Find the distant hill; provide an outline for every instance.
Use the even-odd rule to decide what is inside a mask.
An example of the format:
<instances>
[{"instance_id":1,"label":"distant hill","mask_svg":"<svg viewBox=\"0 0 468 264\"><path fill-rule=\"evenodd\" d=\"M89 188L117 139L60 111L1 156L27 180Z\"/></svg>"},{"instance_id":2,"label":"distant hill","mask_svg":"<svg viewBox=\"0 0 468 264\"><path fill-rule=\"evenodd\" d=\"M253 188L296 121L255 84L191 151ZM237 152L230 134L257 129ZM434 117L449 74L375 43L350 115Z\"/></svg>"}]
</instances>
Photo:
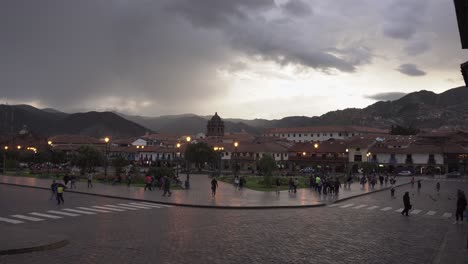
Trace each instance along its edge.
<instances>
[{"instance_id":1,"label":"distant hill","mask_svg":"<svg viewBox=\"0 0 468 264\"><path fill-rule=\"evenodd\" d=\"M110 136L114 138L123 138L140 136L151 130L140 125L125 119L111 112L95 112L68 114L58 111L46 111L38 109L28 105L0 105L0 134L7 134L16 133L25 125L32 131L38 134L49 136L61 134L78 134L96 137Z\"/></svg>"}]
</instances>

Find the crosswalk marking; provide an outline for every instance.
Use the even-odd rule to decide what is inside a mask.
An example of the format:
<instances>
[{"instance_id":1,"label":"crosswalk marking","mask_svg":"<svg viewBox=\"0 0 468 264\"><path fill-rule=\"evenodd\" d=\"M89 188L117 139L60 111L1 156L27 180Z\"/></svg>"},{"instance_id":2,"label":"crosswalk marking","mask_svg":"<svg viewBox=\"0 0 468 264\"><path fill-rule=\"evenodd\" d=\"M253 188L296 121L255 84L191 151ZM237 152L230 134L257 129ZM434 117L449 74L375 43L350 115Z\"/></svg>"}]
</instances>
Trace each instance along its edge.
<instances>
[{"instance_id":1,"label":"crosswalk marking","mask_svg":"<svg viewBox=\"0 0 468 264\"><path fill-rule=\"evenodd\" d=\"M330 207L334 207L340 205L339 203L336 203L328 205Z\"/></svg>"},{"instance_id":2,"label":"crosswalk marking","mask_svg":"<svg viewBox=\"0 0 468 264\"><path fill-rule=\"evenodd\" d=\"M68 216L74 217L81 216L78 214L68 213L66 212L51 210L47 211L47 212L56 214ZM68 209L69 210L74 210L72 209ZM64 209L64 210L68 210L66 209Z\"/></svg>"},{"instance_id":3,"label":"crosswalk marking","mask_svg":"<svg viewBox=\"0 0 468 264\"><path fill-rule=\"evenodd\" d=\"M162 204L156 203L142 202L139 203L141 204L145 204L156 205L169 208L173 207L175 206Z\"/></svg>"},{"instance_id":4,"label":"crosswalk marking","mask_svg":"<svg viewBox=\"0 0 468 264\"><path fill-rule=\"evenodd\" d=\"M11 219L0 217L0 221L1 221L13 224L20 224L25 222L19 220Z\"/></svg>"},{"instance_id":5,"label":"crosswalk marking","mask_svg":"<svg viewBox=\"0 0 468 264\"><path fill-rule=\"evenodd\" d=\"M445 213L441 216L444 218L450 218L452 215L452 213Z\"/></svg>"},{"instance_id":6,"label":"crosswalk marking","mask_svg":"<svg viewBox=\"0 0 468 264\"><path fill-rule=\"evenodd\" d=\"M392 209L392 207L384 207L386 208L382 208L381 211L387 211Z\"/></svg>"},{"instance_id":7,"label":"crosswalk marking","mask_svg":"<svg viewBox=\"0 0 468 264\"><path fill-rule=\"evenodd\" d=\"M347 204L339 207L343 208L346 208L354 205L355 204Z\"/></svg>"},{"instance_id":8,"label":"crosswalk marking","mask_svg":"<svg viewBox=\"0 0 468 264\"><path fill-rule=\"evenodd\" d=\"M63 217L53 215L40 213L34 212L32 213L28 213L35 216L36 216L48 218L55 219L59 219Z\"/></svg>"},{"instance_id":9,"label":"crosswalk marking","mask_svg":"<svg viewBox=\"0 0 468 264\"><path fill-rule=\"evenodd\" d=\"M394 211L397 212L401 213L404 209L405 208L400 208Z\"/></svg>"},{"instance_id":10,"label":"crosswalk marking","mask_svg":"<svg viewBox=\"0 0 468 264\"><path fill-rule=\"evenodd\" d=\"M22 215L10 215L13 217L22 219L32 221L43 221L44 219L33 217Z\"/></svg>"},{"instance_id":11,"label":"crosswalk marking","mask_svg":"<svg viewBox=\"0 0 468 264\"><path fill-rule=\"evenodd\" d=\"M121 212L123 212L126 210L113 208L108 207L98 206L91 206L94 208L106 210Z\"/></svg>"},{"instance_id":12,"label":"crosswalk marking","mask_svg":"<svg viewBox=\"0 0 468 264\"><path fill-rule=\"evenodd\" d=\"M423 210L415 209L411 211L410 214L418 214Z\"/></svg>"},{"instance_id":13,"label":"crosswalk marking","mask_svg":"<svg viewBox=\"0 0 468 264\"><path fill-rule=\"evenodd\" d=\"M353 207L353 209L358 209L368 206L366 205L360 205Z\"/></svg>"},{"instance_id":14,"label":"crosswalk marking","mask_svg":"<svg viewBox=\"0 0 468 264\"><path fill-rule=\"evenodd\" d=\"M152 207L156 208L160 208L162 207L155 204L153 205L148 204L148 205L142 205L144 206ZM131 203L129 204L136 205L142 206L141 204L137 203Z\"/></svg>"},{"instance_id":15,"label":"crosswalk marking","mask_svg":"<svg viewBox=\"0 0 468 264\"><path fill-rule=\"evenodd\" d=\"M139 210L139 209L131 207L118 206L112 205L104 205L107 207L115 208L119 209L132 210Z\"/></svg>"},{"instance_id":16,"label":"crosswalk marking","mask_svg":"<svg viewBox=\"0 0 468 264\"><path fill-rule=\"evenodd\" d=\"M429 211L425 214L428 215L433 215L437 212L435 211Z\"/></svg>"},{"instance_id":17,"label":"crosswalk marking","mask_svg":"<svg viewBox=\"0 0 468 264\"><path fill-rule=\"evenodd\" d=\"M108 213L112 212L110 211L102 210L90 208L84 207L77 207L78 209L90 211L95 212Z\"/></svg>"},{"instance_id":18,"label":"crosswalk marking","mask_svg":"<svg viewBox=\"0 0 468 264\"><path fill-rule=\"evenodd\" d=\"M141 209L151 209L153 208L143 206L139 206L127 204L117 204L123 206L138 208Z\"/></svg>"},{"instance_id":19,"label":"crosswalk marking","mask_svg":"<svg viewBox=\"0 0 468 264\"><path fill-rule=\"evenodd\" d=\"M92 215L96 214L94 212L90 212L81 210L74 209L70 209L66 208L68 209L62 209L70 212L82 214Z\"/></svg>"},{"instance_id":20,"label":"crosswalk marking","mask_svg":"<svg viewBox=\"0 0 468 264\"><path fill-rule=\"evenodd\" d=\"M368 208L366 209L368 210L373 210L379 207L380 206L372 206Z\"/></svg>"}]
</instances>

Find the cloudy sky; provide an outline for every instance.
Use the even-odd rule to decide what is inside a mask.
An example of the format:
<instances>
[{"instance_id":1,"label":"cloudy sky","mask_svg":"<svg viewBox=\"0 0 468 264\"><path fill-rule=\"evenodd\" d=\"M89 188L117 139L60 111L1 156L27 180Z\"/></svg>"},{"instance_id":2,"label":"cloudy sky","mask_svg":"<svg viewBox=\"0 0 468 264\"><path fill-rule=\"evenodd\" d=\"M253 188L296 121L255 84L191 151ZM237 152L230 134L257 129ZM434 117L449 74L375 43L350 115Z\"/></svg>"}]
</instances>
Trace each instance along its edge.
<instances>
[{"instance_id":1,"label":"cloudy sky","mask_svg":"<svg viewBox=\"0 0 468 264\"><path fill-rule=\"evenodd\" d=\"M344 0L336 1L314 0L41 0L1 0L0 5L0 103L27 103L41 108L50 107L64 111L115 110L127 113L152 116L171 114L193 113L205 115L217 112L223 117L260 118L279 118L292 115L319 115L332 110L354 107L364 107L379 100L391 100L413 91L430 90L438 93L464 84L458 66L468 59L468 52L461 49L453 2L436 0Z\"/></svg>"}]
</instances>

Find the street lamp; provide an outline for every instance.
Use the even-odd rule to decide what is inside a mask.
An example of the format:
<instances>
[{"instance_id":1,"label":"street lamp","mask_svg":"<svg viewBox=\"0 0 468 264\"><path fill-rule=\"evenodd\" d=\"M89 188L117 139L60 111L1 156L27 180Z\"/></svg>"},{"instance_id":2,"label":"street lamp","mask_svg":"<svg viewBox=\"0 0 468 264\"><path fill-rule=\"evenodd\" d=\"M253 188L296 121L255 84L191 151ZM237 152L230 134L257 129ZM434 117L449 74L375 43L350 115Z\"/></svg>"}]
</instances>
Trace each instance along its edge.
<instances>
[{"instance_id":1,"label":"street lamp","mask_svg":"<svg viewBox=\"0 0 468 264\"><path fill-rule=\"evenodd\" d=\"M4 146L3 165L3 174L6 174L6 153L9 147L8 146Z\"/></svg>"},{"instance_id":2,"label":"street lamp","mask_svg":"<svg viewBox=\"0 0 468 264\"><path fill-rule=\"evenodd\" d=\"M221 158L222 160L221 154L224 149L224 147L222 147L214 146L213 150L218 153L219 153L219 160L218 175L219 177L221 174L221 161L222 163Z\"/></svg>"},{"instance_id":3,"label":"street lamp","mask_svg":"<svg viewBox=\"0 0 468 264\"><path fill-rule=\"evenodd\" d=\"M108 148L110 139L109 137L105 137L104 140L106 144L105 149L105 168L104 172L105 180L107 180L107 174L108 158Z\"/></svg>"},{"instance_id":4,"label":"street lamp","mask_svg":"<svg viewBox=\"0 0 468 264\"><path fill-rule=\"evenodd\" d=\"M238 161L237 155L238 157L237 151L239 144L237 141L235 143L234 141L234 146L235 150L234 154L235 160L234 177L236 178L237 177Z\"/></svg>"},{"instance_id":5,"label":"street lamp","mask_svg":"<svg viewBox=\"0 0 468 264\"><path fill-rule=\"evenodd\" d=\"M52 157L50 157L47 162L47 177L49 177L50 169L49 165L50 167L51 158ZM51 140L50 140L48 142L47 141L50 151L53 143ZM52 150L51 152L51 156L52 156Z\"/></svg>"},{"instance_id":6,"label":"street lamp","mask_svg":"<svg viewBox=\"0 0 468 264\"><path fill-rule=\"evenodd\" d=\"M190 167L189 162L186 156L185 155L186 167L186 175L185 188L188 189L190 188L190 180L189 182L190 176ZM192 140L190 136L187 136L186 139L187 145L190 144L191 140ZM188 146L186 149L187 152Z\"/></svg>"},{"instance_id":7,"label":"street lamp","mask_svg":"<svg viewBox=\"0 0 468 264\"><path fill-rule=\"evenodd\" d=\"M182 144L178 143L176 145L177 150L176 157L177 158L176 161L176 175L178 179L179 173L179 168L178 170L180 159L180 149L181 145Z\"/></svg>"}]
</instances>

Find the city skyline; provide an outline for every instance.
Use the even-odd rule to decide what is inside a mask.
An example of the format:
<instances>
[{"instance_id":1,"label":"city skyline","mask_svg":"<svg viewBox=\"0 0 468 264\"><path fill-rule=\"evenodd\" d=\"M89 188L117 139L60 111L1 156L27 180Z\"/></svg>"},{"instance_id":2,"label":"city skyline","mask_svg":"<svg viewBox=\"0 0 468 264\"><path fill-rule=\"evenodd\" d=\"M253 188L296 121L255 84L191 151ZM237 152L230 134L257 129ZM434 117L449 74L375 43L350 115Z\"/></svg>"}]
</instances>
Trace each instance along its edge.
<instances>
[{"instance_id":1,"label":"city skyline","mask_svg":"<svg viewBox=\"0 0 468 264\"><path fill-rule=\"evenodd\" d=\"M29 104L41 108L48 107L67 112L97 111L112 110L128 114L154 116L190 113L208 115L218 111L225 118L257 118L276 119L294 115L317 116L330 111L352 107L363 108L379 100L392 100L414 91L427 90L439 93L464 84L458 67L467 53L461 50L453 4L434 0L394 1L379 2L364 0L351 3L325 3L321 1L276 1L268 0L216 2L217 1L120 1L108 2L82 1L73 3L14 1L3 1L0 10L0 31L6 40L0 44L0 55L3 59L0 74L1 100L10 104Z\"/></svg>"}]
</instances>

